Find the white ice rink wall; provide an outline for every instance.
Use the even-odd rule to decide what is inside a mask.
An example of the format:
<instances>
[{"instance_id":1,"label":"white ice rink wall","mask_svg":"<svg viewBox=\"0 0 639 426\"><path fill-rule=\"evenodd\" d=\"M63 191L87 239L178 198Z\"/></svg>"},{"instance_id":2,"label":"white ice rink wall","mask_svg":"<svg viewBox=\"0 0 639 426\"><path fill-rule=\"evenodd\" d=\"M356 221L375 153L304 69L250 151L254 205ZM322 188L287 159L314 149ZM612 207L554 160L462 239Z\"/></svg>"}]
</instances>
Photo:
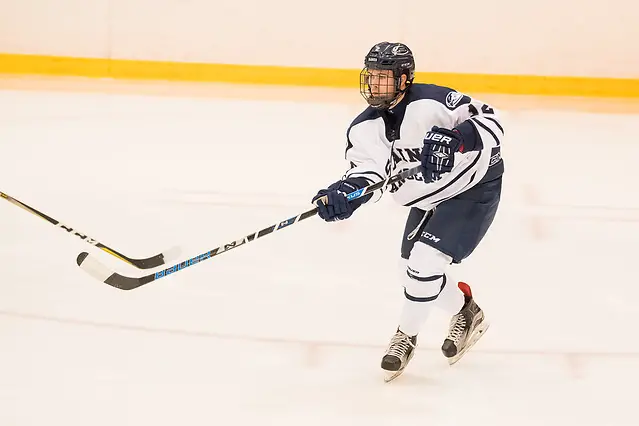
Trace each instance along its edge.
<instances>
[{"instance_id":1,"label":"white ice rink wall","mask_svg":"<svg viewBox=\"0 0 639 426\"><path fill-rule=\"evenodd\" d=\"M356 1L327 0L320 3L289 0L247 0L239 2L207 0L1 0L0 21L0 72L47 72L47 65L40 62L25 64L25 59L14 54L38 55L109 60L162 61L166 62L301 67L320 70L333 69L355 70L361 67L363 56L371 45L380 40L396 40L406 42L416 54L418 71L423 72L477 76L505 76L490 83L503 92L513 91L513 87L533 84L525 76L574 78L563 82L564 90L570 84L597 85L601 95L639 96L637 85L639 77L639 4L629 0L612 0L604 3L575 0L541 0L534 2L515 2L508 0L438 2L428 1L391 3L379 0ZM84 68L75 74L118 73L113 62L76 63L69 68ZM136 63L138 77L149 75L163 76L156 65ZM183 68L177 78L190 79L203 69ZM627 79L616 83L614 93L607 93L610 78ZM201 79L214 79L224 71L216 68ZM321 77L319 71L304 81L312 84ZM592 80L573 80L576 76Z\"/></svg>"}]
</instances>

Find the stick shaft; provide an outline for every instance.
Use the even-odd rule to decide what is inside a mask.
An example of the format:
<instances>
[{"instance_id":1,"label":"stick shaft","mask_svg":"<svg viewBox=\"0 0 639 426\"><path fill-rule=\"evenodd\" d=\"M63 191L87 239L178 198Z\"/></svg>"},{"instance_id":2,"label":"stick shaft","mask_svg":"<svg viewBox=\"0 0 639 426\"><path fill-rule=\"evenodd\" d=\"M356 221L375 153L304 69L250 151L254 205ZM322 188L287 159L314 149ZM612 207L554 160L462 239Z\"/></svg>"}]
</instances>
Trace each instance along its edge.
<instances>
[{"instance_id":1,"label":"stick shaft","mask_svg":"<svg viewBox=\"0 0 639 426\"><path fill-rule=\"evenodd\" d=\"M93 277L111 286L124 290L130 290L176 273L189 267L202 262L280 230L300 222L316 215L318 211L317 207L314 208L233 241L198 255L153 274L137 278L124 276L112 271L90 256L85 252L80 253L77 258L77 264ZM400 180L413 176L421 171L421 165L405 170L383 181L362 188L346 195L349 200L360 198Z\"/></svg>"},{"instance_id":2,"label":"stick shaft","mask_svg":"<svg viewBox=\"0 0 639 426\"><path fill-rule=\"evenodd\" d=\"M142 269L150 269L165 264L163 252L148 258L142 259L137 259L129 257L89 236L73 228L30 206L12 197L5 193L0 191L0 197L14 205L40 218L45 220L55 226L64 230L68 233L77 236L88 244L98 248L107 253L127 263Z\"/></svg>"}]
</instances>

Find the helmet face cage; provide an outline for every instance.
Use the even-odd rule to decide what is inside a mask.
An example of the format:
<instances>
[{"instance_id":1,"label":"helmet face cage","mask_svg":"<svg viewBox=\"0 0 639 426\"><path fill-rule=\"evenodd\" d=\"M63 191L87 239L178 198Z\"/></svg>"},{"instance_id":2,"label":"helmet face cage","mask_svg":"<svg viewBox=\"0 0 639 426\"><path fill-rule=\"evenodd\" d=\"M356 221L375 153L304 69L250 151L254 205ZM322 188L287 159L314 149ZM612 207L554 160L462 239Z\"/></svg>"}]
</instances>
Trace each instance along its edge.
<instances>
[{"instance_id":1,"label":"helmet face cage","mask_svg":"<svg viewBox=\"0 0 639 426\"><path fill-rule=\"evenodd\" d=\"M408 47L400 43L381 42L375 45L369 52L364 61L365 65L360 74L360 92L370 106L380 109L389 108L399 97L403 91L401 87L402 75L406 75L406 86L410 85L414 78L415 65L412 53Z\"/></svg>"},{"instance_id":2,"label":"helmet face cage","mask_svg":"<svg viewBox=\"0 0 639 426\"><path fill-rule=\"evenodd\" d=\"M399 97L401 90L401 74L398 75L394 70L364 67L360 74L360 92L369 105L373 107L382 109L390 107L395 100Z\"/></svg>"}]
</instances>

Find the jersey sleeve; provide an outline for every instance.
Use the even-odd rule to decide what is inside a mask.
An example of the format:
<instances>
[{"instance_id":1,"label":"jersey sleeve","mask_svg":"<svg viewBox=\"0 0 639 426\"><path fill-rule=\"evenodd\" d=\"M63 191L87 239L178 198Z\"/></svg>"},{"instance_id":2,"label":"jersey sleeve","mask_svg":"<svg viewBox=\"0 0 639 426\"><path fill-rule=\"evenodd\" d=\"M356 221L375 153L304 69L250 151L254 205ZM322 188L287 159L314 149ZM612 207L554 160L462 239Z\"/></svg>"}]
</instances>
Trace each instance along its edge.
<instances>
[{"instance_id":1,"label":"jersey sleeve","mask_svg":"<svg viewBox=\"0 0 639 426\"><path fill-rule=\"evenodd\" d=\"M489 104L447 88L439 88L430 99L437 101L438 108L430 108L424 112L430 113L439 127L458 130L463 136L464 149L455 154L455 163L451 172L444 174L440 180L420 186L408 183L394 195L403 206L414 207L429 210L439 204L469 189L482 181L492 180L499 177L503 172L503 162L501 158L501 144L504 137L503 125L497 111Z\"/></svg>"},{"instance_id":2,"label":"jersey sleeve","mask_svg":"<svg viewBox=\"0 0 639 426\"><path fill-rule=\"evenodd\" d=\"M491 149L495 147L499 147L504 136L504 129L498 113L493 107L488 104L465 95L461 95L459 104L453 109L449 109L449 114L451 122L451 128L457 129L462 135L464 142L463 152L474 151L479 151L486 148Z\"/></svg>"},{"instance_id":3,"label":"jersey sleeve","mask_svg":"<svg viewBox=\"0 0 639 426\"><path fill-rule=\"evenodd\" d=\"M370 184L374 184L382 181L387 178L386 166L389 158L390 149L384 144L376 134L377 129L375 125L372 121L366 121L350 127L347 132L347 145L345 157L348 162L350 167L343 178L363 178ZM376 202L382 197L383 189L373 196L372 200Z\"/></svg>"}]
</instances>

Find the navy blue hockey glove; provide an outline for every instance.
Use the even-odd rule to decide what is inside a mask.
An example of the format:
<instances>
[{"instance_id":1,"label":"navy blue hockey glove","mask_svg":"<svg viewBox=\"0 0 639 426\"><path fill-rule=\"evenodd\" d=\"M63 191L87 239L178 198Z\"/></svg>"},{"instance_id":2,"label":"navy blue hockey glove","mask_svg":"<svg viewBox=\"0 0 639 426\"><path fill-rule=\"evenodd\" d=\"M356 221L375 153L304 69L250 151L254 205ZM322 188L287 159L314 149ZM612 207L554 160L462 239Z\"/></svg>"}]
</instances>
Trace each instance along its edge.
<instances>
[{"instance_id":1,"label":"navy blue hockey glove","mask_svg":"<svg viewBox=\"0 0 639 426\"><path fill-rule=\"evenodd\" d=\"M355 210L371 198L372 194L353 200L349 202L346 195L363 187L369 185L370 182L363 178L347 178L347 179L339 181L331 185L326 189L320 190L312 200L312 204L317 204L318 208L318 215L324 220L328 222L347 219L352 215Z\"/></svg>"},{"instance_id":2,"label":"navy blue hockey glove","mask_svg":"<svg viewBox=\"0 0 639 426\"><path fill-rule=\"evenodd\" d=\"M459 131L445 129L435 126L425 135L423 148L421 154L421 163L424 170L422 172L424 182L428 183L436 181L440 179L442 174L451 172L454 165L454 154L459 151L463 151L463 141L462 136Z\"/></svg>"}]
</instances>

